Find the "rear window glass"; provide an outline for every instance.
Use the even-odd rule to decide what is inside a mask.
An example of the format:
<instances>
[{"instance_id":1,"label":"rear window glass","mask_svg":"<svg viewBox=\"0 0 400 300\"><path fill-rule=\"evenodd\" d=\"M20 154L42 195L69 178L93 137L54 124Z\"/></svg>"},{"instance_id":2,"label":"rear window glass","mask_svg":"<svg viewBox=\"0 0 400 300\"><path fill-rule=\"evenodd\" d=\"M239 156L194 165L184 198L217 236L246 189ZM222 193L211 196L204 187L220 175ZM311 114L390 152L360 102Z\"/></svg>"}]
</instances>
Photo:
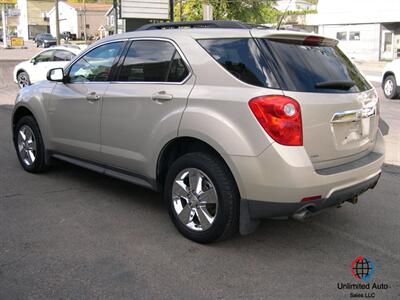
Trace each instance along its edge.
<instances>
[{"instance_id":1,"label":"rear window glass","mask_svg":"<svg viewBox=\"0 0 400 300\"><path fill-rule=\"evenodd\" d=\"M212 39L198 40L201 46L219 63L234 76L245 83L262 87L278 88L277 84L267 66L258 47L253 39Z\"/></svg>"},{"instance_id":2,"label":"rear window glass","mask_svg":"<svg viewBox=\"0 0 400 300\"><path fill-rule=\"evenodd\" d=\"M297 44L279 41L266 40L262 40L262 46L267 51L271 51L276 60L278 70L285 85L284 89L295 91L306 92L333 93L350 93L366 91L372 88L354 65L343 53L338 47L318 45L307 45ZM321 83L340 82L348 82L353 81L355 85L347 89L340 89L332 87L328 88L315 87Z\"/></svg>"}]
</instances>

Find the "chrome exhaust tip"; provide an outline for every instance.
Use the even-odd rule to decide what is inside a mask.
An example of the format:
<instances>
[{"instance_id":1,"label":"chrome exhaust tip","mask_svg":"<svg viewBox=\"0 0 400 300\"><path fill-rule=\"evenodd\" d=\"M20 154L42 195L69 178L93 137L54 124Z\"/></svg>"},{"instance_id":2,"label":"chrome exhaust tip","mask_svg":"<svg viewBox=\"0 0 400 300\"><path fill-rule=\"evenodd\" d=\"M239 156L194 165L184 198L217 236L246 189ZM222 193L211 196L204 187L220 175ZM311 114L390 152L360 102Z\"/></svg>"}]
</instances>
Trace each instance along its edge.
<instances>
[{"instance_id":1,"label":"chrome exhaust tip","mask_svg":"<svg viewBox=\"0 0 400 300\"><path fill-rule=\"evenodd\" d=\"M294 214L293 213L292 218L298 221L302 221L306 219L311 213L310 208L313 206L308 206L306 207L301 209Z\"/></svg>"},{"instance_id":2,"label":"chrome exhaust tip","mask_svg":"<svg viewBox=\"0 0 400 300\"><path fill-rule=\"evenodd\" d=\"M357 204L358 200L358 196L354 196L353 198L347 200L347 202L349 202L353 204Z\"/></svg>"}]
</instances>

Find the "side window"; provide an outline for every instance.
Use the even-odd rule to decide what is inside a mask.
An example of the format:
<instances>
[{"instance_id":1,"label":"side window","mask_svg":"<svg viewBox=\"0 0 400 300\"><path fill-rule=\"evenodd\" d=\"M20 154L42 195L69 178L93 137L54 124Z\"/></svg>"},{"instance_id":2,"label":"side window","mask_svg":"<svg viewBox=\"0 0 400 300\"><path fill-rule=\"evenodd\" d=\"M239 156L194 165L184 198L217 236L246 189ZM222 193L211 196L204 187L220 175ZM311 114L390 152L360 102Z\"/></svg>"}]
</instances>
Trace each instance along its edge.
<instances>
[{"instance_id":1,"label":"side window","mask_svg":"<svg viewBox=\"0 0 400 300\"><path fill-rule=\"evenodd\" d=\"M182 81L186 78L189 73L181 57L177 51L175 51L175 54L172 60L169 73L167 80L169 82L180 82Z\"/></svg>"},{"instance_id":2,"label":"side window","mask_svg":"<svg viewBox=\"0 0 400 300\"><path fill-rule=\"evenodd\" d=\"M179 82L187 76L187 70L175 48L171 43L164 41L133 41L130 46L121 69L118 81L145 82L166 82L164 81Z\"/></svg>"},{"instance_id":3,"label":"side window","mask_svg":"<svg viewBox=\"0 0 400 300\"><path fill-rule=\"evenodd\" d=\"M41 53L34 58L35 63L44 62L48 62L53 60L53 55L54 51L52 50L48 50L50 51L45 51Z\"/></svg>"},{"instance_id":4,"label":"side window","mask_svg":"<svg viewBox=\"0 0 400 300\"><path fill-rule=\"evenodd\" d=\"M56 50L54 53L54 61L68 61L73 60L71 59L75 57L75 54L69 51L65 50Z\"/></svg>"},{"instance_id":5,"label":"side window","mask_svg":"<svg viewBox=\"0 0 400 300\"><path fill-rule=\"evenodd\" d=\"M257 86L277 88L278 86L261 53L257 45L253 39L245 38L239 39L212 39L198 40L201 46L221 65L234 76L245 83Z\"/></svg>"},{"instance_id":6,"label":"side window","mask_svg":"<svg viewBox=\"0 0 400 300\"><path fill-rule=\"evenodd\" d=\"M76 82L98 82L107 81L112 67L116 58L119 55L123 42L116 42L99 46L86 54L74 63L70 70L69 75L69 82L73 83Z\"/></svg>"}]
</instances>

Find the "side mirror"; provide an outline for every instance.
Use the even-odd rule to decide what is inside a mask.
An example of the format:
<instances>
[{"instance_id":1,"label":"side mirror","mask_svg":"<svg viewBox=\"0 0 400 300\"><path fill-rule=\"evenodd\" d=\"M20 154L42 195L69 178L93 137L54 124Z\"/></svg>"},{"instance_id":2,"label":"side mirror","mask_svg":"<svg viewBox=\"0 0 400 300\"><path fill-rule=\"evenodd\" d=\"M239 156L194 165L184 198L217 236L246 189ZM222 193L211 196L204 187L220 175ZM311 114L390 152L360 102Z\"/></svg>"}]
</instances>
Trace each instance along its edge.
<instances>
[{"instance_id":1,"label":"side mirror","mask_svg":"<svg viewBox=\"0 0 400 300\"><path fill-rule=\"evenodd\" d=\"M62 82L64 79L64 72L62 68L53 68L55 69L50 69L47 74L47 80L51 81Z\"/></svg>"},{"instance_id":2,"label":"side mirror","mask_svg":"<svg viewBox=\"0 0 400 300\"><path fill-rule=\"evenodd\" d=\"M37 64L35 63L37 63L35 58L32 58L31 61L32 64L35 65Z\"/></svg>"}]
</instances>

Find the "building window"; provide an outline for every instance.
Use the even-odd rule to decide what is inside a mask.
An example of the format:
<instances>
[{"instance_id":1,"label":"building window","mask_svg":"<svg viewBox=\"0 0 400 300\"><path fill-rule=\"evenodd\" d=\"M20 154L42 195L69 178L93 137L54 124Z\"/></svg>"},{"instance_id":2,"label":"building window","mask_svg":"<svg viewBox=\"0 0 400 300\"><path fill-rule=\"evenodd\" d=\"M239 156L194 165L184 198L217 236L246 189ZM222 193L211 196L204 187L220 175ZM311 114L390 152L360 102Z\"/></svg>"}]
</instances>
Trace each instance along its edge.
<instances>
[{"instance_id":1,"label":"building window","mask_svg":"<svg viewBox=\"0 0 400 300\"><path fill-rule=\"evenodd\" d=\"M353 31L349 33L349 40L357 41L360 40L360 32L358 31Z\"/></svg>"},{"instance_id":2,"label":"building window","mask_svg":"<svg viewBox=\"0 0 400 300\"><path fill-rule=\"evenodd\" d=\"M86 29L90 29L90 24L86 24Z\"/></svg>"},{"instance_id":3,"label":"building window","mask_svg":"<svg viewBox=\"0 0 400 300\"><path fill-rule=\"evenodd\" d=\"M347 40L347 32L337 32L336 37L337 39L341 41L343 40Z\"/></svg>"}]
</instances>

